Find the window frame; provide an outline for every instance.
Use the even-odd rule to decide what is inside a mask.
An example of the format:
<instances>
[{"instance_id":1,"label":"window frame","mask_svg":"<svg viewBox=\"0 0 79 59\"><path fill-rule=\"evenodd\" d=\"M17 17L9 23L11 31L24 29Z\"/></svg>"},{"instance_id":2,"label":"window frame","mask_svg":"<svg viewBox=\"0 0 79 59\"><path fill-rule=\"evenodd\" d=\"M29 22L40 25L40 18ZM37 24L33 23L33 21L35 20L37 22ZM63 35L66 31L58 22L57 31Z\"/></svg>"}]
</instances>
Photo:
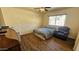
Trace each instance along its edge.
<instances>
[{"instance_id":1,"label":"window frame","mask_svg":"<svg viewBox=\"0 0 79 59\"><path fill-rule=\"evenodd\" d=\"M49 15L48 18L48 26L49 24L49 17L54 16L66 15L65 21L66 23L67 17L68 14L58 14L56 15ZM59 25L54 25L57 26ZM64 23L64 25L65 25L65 24Z\"/></svg>"}]
</instances>

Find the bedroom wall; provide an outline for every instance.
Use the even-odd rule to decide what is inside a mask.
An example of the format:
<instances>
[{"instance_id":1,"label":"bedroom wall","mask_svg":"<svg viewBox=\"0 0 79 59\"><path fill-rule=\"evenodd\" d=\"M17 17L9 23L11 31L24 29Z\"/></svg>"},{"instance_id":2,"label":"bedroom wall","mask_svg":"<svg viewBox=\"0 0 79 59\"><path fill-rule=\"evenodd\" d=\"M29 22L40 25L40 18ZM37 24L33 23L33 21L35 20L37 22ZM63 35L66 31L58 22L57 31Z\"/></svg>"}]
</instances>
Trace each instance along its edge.
<instances>
[{"instance_id":1,"label":"bedroom wall","mask_svg":"<svg viewBox=\"0 0 79 59\"><path fill-rule=\"evenodd\" d=\"M0 26L5 25L5 24L2 13L1 8L0 10Z\"/></svg>"},{"instance_id":2,"label":"bedroom wall","mask_svg":"<svg viewBox=\"0 0 79 59\"><path fill-rule=\"evenodd\" d=\"M5 7L7 8L1 8L2 12L4 18L5 24L11 27L17 31L18 33L19 31L21 35L25 34L30 33L34 30L32 29L35 29L41 26L41 18L39 14L34 12L31 10L24 9L20 8L10 8L12 7L9 8Z\"/></svg>"},{"instance_id":3,"label":"bedroom wall","mask_svg":"<svg viewBox=\"0 0 79 59\"><path fill-rule=\"evenodd\" d=\"M48 24L48 16L53 15L63 14L67 14L67 17L65 23L66 26L70 27L71 31L70 29L70 36L75 39L77 35L79 28L79 8L68 8L66 9L54 11L50 11L45 14L43 18L44 19L43 22L43 26L49 25Z\"/></svg>"}]
</instances>

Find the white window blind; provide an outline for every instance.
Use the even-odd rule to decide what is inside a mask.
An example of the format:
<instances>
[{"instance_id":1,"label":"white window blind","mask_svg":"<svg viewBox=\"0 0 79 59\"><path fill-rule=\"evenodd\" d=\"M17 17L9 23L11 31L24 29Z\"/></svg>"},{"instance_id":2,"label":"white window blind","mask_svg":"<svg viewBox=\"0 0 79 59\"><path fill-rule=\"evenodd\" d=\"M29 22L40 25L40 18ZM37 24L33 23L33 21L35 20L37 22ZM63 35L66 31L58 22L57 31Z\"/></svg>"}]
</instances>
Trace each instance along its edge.
<instances>
[{"instance_id":1,"label":"white window blind","mask_svg":"<svg viewBox=\"0 0 79 59\"><path fill-rule=\"evenodd\" d=\"M64 26L66 18L66 15L58 15L56 16L49 16L49 21L48 25L55 25L60 26Z\"/></svg>"}]
</instances>

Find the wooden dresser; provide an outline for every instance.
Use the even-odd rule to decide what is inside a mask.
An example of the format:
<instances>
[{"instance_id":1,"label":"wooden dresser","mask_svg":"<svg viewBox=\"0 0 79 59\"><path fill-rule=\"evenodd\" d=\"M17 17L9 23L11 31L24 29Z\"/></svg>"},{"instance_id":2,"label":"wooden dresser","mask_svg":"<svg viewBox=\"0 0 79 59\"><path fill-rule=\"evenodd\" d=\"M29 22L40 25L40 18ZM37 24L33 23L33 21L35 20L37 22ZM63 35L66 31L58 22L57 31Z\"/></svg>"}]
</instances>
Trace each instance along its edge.
<instances>
[{"instance_id":1,"label":"wooden dresser","mask_svg":"<svg viewBox=\"0 0 79 59\"><path fill-rule=\"evenodd\" d=\"M3 32L6 31L6 33L0 33L0 51L20 51L21 50L20 47L20 43L17 37L17 33L12 29L10 28L6 28L8 29L3 30Z\"/></svg>"}]
</instances>

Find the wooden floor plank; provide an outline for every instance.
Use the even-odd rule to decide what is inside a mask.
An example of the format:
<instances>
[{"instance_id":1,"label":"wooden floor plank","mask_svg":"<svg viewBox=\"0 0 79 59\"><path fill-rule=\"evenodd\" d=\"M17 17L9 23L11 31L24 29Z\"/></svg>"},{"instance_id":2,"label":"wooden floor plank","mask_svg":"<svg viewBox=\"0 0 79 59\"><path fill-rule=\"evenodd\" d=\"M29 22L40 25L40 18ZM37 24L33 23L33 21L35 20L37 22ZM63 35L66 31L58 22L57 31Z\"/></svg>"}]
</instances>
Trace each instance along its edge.
<instances>
[{"instance_id":1,"label":"wooden floor plank","mask_svg":"<svg viewBox=\"0 0 79 59\"><path fill-rule=\"evenodd\" d=\"M74 40L70 39L69 39L66 41L59 39L58 39L54 37L51 38L47 40L43 40L37 37L32 33L30 34L22 35L21 38L22 44L23 44L25 48L23 49L26 51L72 51L73 50Z\"/></svg>"}]
</instances>

